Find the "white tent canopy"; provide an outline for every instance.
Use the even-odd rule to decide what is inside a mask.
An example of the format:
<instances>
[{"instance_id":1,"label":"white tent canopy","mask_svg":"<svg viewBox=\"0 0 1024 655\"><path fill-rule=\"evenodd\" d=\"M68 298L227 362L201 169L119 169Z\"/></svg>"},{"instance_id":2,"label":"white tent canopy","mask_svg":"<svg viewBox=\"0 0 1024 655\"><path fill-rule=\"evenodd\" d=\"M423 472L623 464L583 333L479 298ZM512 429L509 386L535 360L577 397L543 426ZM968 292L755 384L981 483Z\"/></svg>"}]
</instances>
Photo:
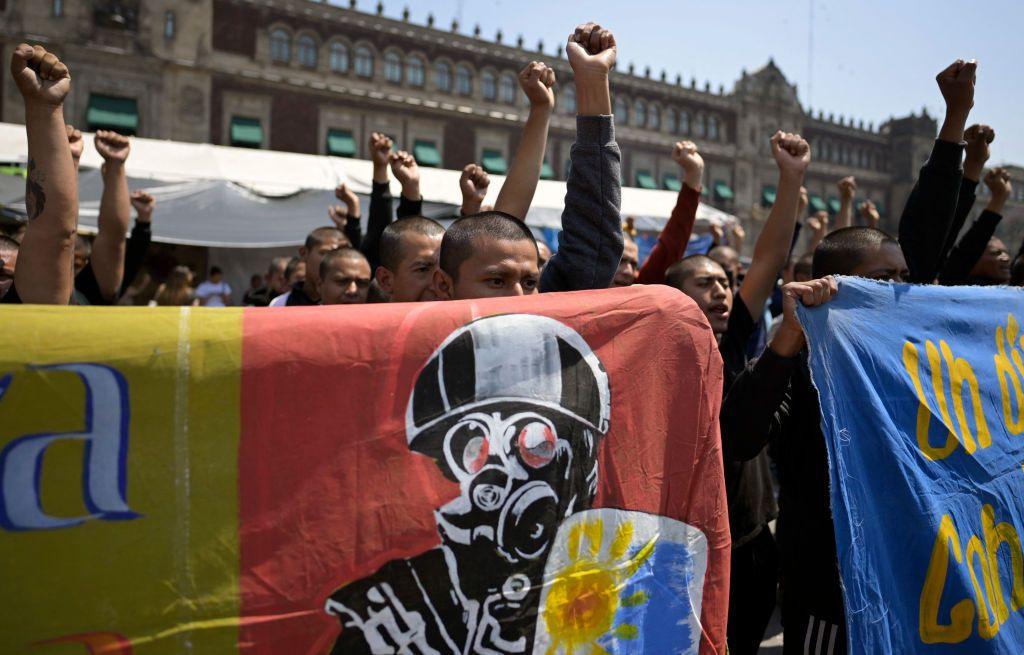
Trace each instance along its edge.
<instances>
[{"instance_id":1,"label":"white tent canopy","mask_svg":"<svg viewBox=\"0 0 1024 655\"><path fill-rule=\"evenodd\" d=\"M173 194L189 194L193 183L201 183L201 189L208 189L212 182L228 183L240 197L248 197L255 202L275 204L304 192L324 198L324 202L309 219L317 224L325 222L328 193L343 181L362 196L370 193L372 178L372 162L365 160L135 138L127 165L132 181L154 180L164 187L170 182L181 183L165 190ZM676 192L623 187L622 192L622 214L636 217L636 227L641 230L658 231L663 227L676 201ZM540 181L527 221L533 227L559 229L565 194L565 182ZM459 184L460 171L422 168L421 187L425 201L431 205L458 207L461 203ZM238 235L237 239L222 234L205 244L229 247L252 247L259 243L284 245L279 235L260 237L261 223L245 224L243 216L237 218L230 232ZM24 162L27 158L27 143L24 125L0 123L0 162ZM733 223L736 218L702 203L698 210L698 221L707 224ZM92 144L93 134L86 134L82 166L97 168L103 163ZM504 181L504 176L492 176L486 203L493 204ZM207 223L230 219L224 213L212 211L204 219ZM96 209L83 204L82 223L88 225ZM297 228L292 242L298 243L306 234ZM392 180L392 192L397 198L401 185ZM159 226L163 219L155 225L155 239L160 241Z\"/></svg>"}]
</instances>

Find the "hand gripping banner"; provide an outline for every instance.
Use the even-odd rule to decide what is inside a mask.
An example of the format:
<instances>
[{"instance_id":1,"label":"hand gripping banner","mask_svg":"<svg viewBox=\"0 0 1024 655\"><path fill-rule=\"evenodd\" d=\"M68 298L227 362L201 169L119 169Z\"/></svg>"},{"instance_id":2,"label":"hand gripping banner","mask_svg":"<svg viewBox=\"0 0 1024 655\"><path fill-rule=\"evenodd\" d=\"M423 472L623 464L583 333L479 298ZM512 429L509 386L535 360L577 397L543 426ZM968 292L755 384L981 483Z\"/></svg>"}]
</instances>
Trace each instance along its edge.
<instances>
[{"instance_id":1,"label":"hand gripping banner","mask_svg":"<svg viewBox=\"0 0 1024 655\"><path fill-rule=\"evenodd\" d=\"M1024 555L1020 536L1024 527L1024 299L1021 289L894 285L841 277L837 299L819 308L799 311L810 342L810 366L819 394L830 464L831 494L851 653L1020 654L1024 645Z\"/></svg>"},{"instance_id":2,"label":"hand gripping banner","mask_svg":"<svg viewBox=\"0 0 1024 655\"><path fill-rule=\"evenodd\" d=\"M724 653L729 543L718 425L722 371L715 341L697 306L673 289L641 288L496 300L344 308L226 309L4 308L0 336L0 558L5 572L0 637L3 652L73 653L362 653L459 654Z\"/></svg>"}]
</instances>

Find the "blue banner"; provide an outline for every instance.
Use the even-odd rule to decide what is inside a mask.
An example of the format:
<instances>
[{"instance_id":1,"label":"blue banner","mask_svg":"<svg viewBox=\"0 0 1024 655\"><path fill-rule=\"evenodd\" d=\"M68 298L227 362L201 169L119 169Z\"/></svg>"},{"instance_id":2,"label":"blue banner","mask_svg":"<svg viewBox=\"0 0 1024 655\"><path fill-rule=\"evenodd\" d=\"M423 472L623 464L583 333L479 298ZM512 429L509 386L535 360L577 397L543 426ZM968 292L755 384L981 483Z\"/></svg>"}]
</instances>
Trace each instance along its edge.
<instances>
[{"instance_id":1,"label":"blue banner","mask_svg":"<svg viewBox=\"0 0 1024 655\"><path fill-rule=\"evenodd\" d=\"M851 653L1024 653L1024 556L1021 538L1024 526L1024 293L1019 289L896 285L841 277L838 296L821 308L799 310L808 337L812 375L818 389L830 462L831 494Z\"/></svg>"}]
</instances>

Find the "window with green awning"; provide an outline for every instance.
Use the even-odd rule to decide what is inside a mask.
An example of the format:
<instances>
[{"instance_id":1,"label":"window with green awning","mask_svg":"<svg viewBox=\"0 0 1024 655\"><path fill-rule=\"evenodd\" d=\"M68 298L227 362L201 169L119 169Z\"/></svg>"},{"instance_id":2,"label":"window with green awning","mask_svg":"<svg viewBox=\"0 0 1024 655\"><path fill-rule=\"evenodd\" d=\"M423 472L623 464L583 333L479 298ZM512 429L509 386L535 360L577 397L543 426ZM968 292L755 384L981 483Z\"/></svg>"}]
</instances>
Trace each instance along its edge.
<instances>
[{"instance_id":1,"label":"window with green awning","mask_svg":"<svg viewBox=\"0 0 1024 655\"><path fill-rule=\"evenodd\" d=\"M809 195L809 201L811 208L815 211L827 211L828 208L825 202L820 196L816 195Z\"/></svg>"},{"instance_id":2,"label":"window with green awning","mask_svg":"<svg viewBox=\"0 0 1024 655\"><path fill-rule=\"evenodd\" d=\"M657 185L654 178L650 172L646 170L638 170L636 173L636 186L645 189L657 189Z\"/></svg>"},{"instance_id":3,"label":"window with green awning","mask_svg":"<svg viewBox=\"0 0 1024 655\"><path fill-rule=\"evenodd\" d=\"M541 170L540 179L547 180L551 180L555 179L555 172L552 166L546 161L544 161Z\"/></svg>"},{"instance_id":4,"label":"window with green awning","mask_svg":"<svg viewBox=\"0 0 1024 655\"><path fill-rule=\"evenodd\" d=\"M327 135L327 151L329 155L340 157L355 157L357 153L356 142L352 132L348 130L330 129Z\"/></svg>"},{"instance_id":5,"label":"window with green awning","mask_svg":"<svg viewBox=\"0 0 1024 655\"><path fill-rule=\"evenodd\" d=\"M734 194L731 188L724 181L715 181L714 187L715 199L723 201L729 201L734 198Z\"/></svg>"},{"instance_id":6,"label":"window with green awning","mask_svg":"<svg viewBox=\"0 0 1024 655\"><path fill-rule=\"evenodd\" d=\"M94 132L98 130L112 130L124 135L136 135L139 123L137 102L135 99L95 94L90 94L86 114L86 122L88 130Z\"/></svg>"},{"instance_id":7,"label":"window with green awning","mask_svg":"<svg viewBox=\"0 0 1024 655\"><path fill-rule=\"evenodd\" d=\"M762 206L767 207L773 206L777 197L777 190L775 186L771 185L765 185L762 189L761 202Z\"/></svg>"},{"instance_id":8,"label":"window with green awning","mask_svg":"<svg viewBox=\"0 0 1024 655\"><path fill-rule=\"evenodd\" d=\"M482 165L485 171L491 174L496 174L503 175L507 173L507 163L500 151L484 149L482 156Z\"/></svg>"},{"instance_id":9,"label":"window with green awning","mask_svg":"<svg viewBox=\"0 0 1024 655\"><path fill-rule=\"evenodd\" d=\"M414 157L420 166L431 167L439 167L442 162L441 155L434 141L424 140L417 140L414 142L413 153Z\"/></svg>"},{"instance_id":10,"label":"window with green awning","mask_svg":"<svg viewBox=\"0 0 1024 655\"><path fill-rule=\"evenodd\" d=\"M840 212L841 204L838 198L834 197L829 197L827 202L829 211L834 214Z\"/></svg>"},{"instance_id":11,"label":"window with green awning","mask_svg":"<svg viewBox=\"0 0 1024 655\"><path fill-rule=\"evenodd\" d=\"M664 189L676 192L681 191L682 185L677 175L671 173L663 175L663 181L662 179Z\"/></svg>"},{"instance_id":12,"label":"window with green awning","mask_svg":"<svg viewBox=\"0 0 1024 655\"><path fill-rule=\"evenodd\" d=\"M240 117L233 117L231 122L230 131L230 141L232 146L254 148L261 148L263 144L263 131L259 119Z\"/></svg>"}]
</instances>

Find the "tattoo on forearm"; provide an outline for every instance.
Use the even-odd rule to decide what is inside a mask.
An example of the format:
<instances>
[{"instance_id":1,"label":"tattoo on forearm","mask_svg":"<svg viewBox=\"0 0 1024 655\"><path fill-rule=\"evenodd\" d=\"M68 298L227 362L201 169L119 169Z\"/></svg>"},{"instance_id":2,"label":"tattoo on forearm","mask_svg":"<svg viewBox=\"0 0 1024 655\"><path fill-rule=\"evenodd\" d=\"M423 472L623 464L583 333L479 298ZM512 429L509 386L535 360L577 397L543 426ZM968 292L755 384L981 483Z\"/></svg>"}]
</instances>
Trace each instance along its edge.
<instances>
[{"instance_id":1,"label":"tattoo on forearm","mask_svg":"<svg viewBox=\"0 0 1024 655\"><path fill-rule=\"evenodd\" d=\"M26 179L26 192L25 199L27 215L30 221L36 218L43 212L46 199L42 184L45 180L45 176L37 167L33 159L29 159L28 164L28 173Z\"/></svg>"}]
</instances>

